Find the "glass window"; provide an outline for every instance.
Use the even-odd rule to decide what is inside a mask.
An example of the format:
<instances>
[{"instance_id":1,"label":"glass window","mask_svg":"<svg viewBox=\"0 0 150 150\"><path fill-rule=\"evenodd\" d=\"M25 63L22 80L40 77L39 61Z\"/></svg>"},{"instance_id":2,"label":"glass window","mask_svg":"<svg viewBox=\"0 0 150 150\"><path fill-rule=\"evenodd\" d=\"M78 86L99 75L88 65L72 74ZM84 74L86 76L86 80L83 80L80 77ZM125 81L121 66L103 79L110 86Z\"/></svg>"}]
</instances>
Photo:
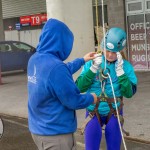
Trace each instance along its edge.
<instances>
[{"instance_id":1,"label":"glass window","mask_svg":"<svg viewBox=\"0 0 150 150\"><path fill-rule=\"evenodd\" d=\"M146 9L150 9L150 1L146 1Z\"/></svg>"},{"instance_id":2,"label":"glass window","mask_svg":"<svg viewBox=\"0 0 150 150\"><path fill-rule=\"evenodd\" d=\"M145 33L145 29L148 28L149 28L149 24L145 24L144 19L144 14L137 14L139 15L134 15L128 16L128 45L129 59L132 64L133 65L135 70L143 70L147 69L146 52L149 45L147 44L149 43L145 43L146 37L148 37Z\"/></svg>"},{"instance_id":3,"label":"glass window","mask_svg":"<svg viewBox=\"0 0 150 150\"><path fill-rule=\"evenodd\" d=\"M98 15L97 17L96 14L96 6L93 6L93 16L94 30L94 36L95 46L99 44L97 43L100 43L103 37L103 22L102 9L102 5L99 5L98 8ZM104 25L106 29L108 26L108 18L107 5L104 5ZM98 22L98 26L97 28L97 24ZM98 20L97 19L98 16Z\"/></svg>"},{"instance_id":4,"label":"glass window","mask_svg":"<svg viewBox=\"0 0 150 150\"><path fill-rule=\"evenodd\" d=\"M102 26L103 19L102 16L102 6L100 6L102 5L98 6L98 20L99 18L98 22L99 20L98 25L101 26ZM108 25L108 18L107 5L104 5L104 23L107 23ZM97 22L96 17L96 6L93 6L93 16L94 22L94 26L96 26L96 20Z\"/></svg>"},{"instance_id":5,"label":"glass window","mask_svg":"<svg viewBox=\"0 0 150 150\"><path fill-rule=\"evenodd\" d=\"M135 3L129 3L128 6L128 11L135 11L142 10L142 2L137 2Z\"/></svg>"},{"instance_id":6,"label":"glass window","mask_svg":"<svg viewBox=\"0 0 150 150\"><path fill-rule=\"evenodd\" d=\"M12 51L12 49L10 45L9 44L5 44L3 43L1 44L0 45L0 50L1 52Z\"/></svg>"},{"instance_id":7,"label":"glass window","mask_svg":"<svg viewBox=\"0 0 150 150\"><path fill-rule=\"evenodd\" d=\"M21 43L16 43L18 42L14 43L13 44L13 50L19 51L20 50L26 51L28 52L32 51L30 50L33 48L28 45Z\"/></svg>"},{"instance_id":8,"label":"glass window","mask_svg":"<svg viewBox=\"0 0 150 150\"><path fill-rule=\"evenodd\" d=\"M5 44L0 44L0 51L3 52L5 51Z\"/></svg>"}]
</instances>

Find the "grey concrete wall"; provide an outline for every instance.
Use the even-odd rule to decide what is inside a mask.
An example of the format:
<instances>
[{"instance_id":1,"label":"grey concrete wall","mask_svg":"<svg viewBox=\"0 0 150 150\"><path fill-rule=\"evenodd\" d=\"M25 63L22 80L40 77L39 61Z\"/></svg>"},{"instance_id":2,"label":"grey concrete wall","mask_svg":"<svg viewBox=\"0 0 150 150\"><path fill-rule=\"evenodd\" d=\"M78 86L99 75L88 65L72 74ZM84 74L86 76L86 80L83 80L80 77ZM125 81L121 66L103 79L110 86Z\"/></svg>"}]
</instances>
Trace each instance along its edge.
<instances>
[{"instance_id":1,"label":"grey concrete wall","mask_svg":"<svg viewBox=\"0 0 150 150\"><path fill-rule=\"evenodd\" d=\"M94 51L94 35L93 22L92 5L92 1L90 0L75 0L77 1L71 0L62 0L64 1L56 0L47 0L47 12L48 18L55 18L60 20L66 23L72 31L74 35L74 40L73 51L72 51L70 56L69 56L68 60L71 60L78 57L83 57L84 55L85 54L90 51Z\"/></svg>"},{"instance_id":2,"label":"grey concrete wall","mask_svg":"<svg viewBox=\"0 0 150 150\"><path fill-rule=\"evenodd\" d=\"M107 1L108 7L108 21L109 27L112 27L117 26L123 28L125 28L125 13L124 4L124 0L109 0Z\"/></svg>"},{"instance_id":3,"label":"grey concrete wall","mask_svg":"<svg viewBox=\"0 0 150 150\"><path fill-rule=\"evenodd\" d=\"M72 31L74 35L74 42L73 49L71 53L71 54L66 61L70 61L78 57L82 57L87 53L91 51L94 51L94 35L93 22L92 5L92 1L90 0L75 0L77 1L71 0L62 0L64 1L56 0L47 0L47 10L48 18L55 18L60 20L66 23ZM80 70L74 75L76 79L76 77L79 74Z\"/></svg>"},{"instance_id":4,"label":"grey concrete wall","mask_svg":"<svg viewBox=\"0 0 150 150\"><path fill-rule=\"evenodd\" d=\"M126 26L125 21L126 21L125 10L125 1L123 0L109 0L107 1L108 17L108 22L109 28L114 27L120 27L124 29L125 30L126 30ZM128 59L128 51L126 46L124 49L125 58Z\"/></svg>"},{"instance_id":5,"label":"grey concrete wall","mask_svg":"<svg viewBox=\"0 0 150 150\"><path fill-rule=\"evenodd\" d=\"M3 23L2 10L2 1L0 0L0 41L4 40L6 38L4 36Z\"/></svg>"}]
</instances>

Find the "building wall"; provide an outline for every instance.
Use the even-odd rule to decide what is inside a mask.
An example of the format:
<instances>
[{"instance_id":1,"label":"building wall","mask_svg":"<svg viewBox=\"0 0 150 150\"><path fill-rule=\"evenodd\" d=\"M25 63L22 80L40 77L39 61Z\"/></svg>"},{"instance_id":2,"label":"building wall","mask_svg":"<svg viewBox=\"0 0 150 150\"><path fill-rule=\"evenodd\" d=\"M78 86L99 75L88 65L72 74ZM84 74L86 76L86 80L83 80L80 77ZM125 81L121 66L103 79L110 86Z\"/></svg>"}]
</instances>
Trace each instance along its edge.
<instances>
[{"instance_id":1,"label":"building wall","mask_svg":"<svg viewBox=\"0 0 150 150\"><path fill-rule=\"evenodd\" d=\"M24 42L28 44L34 46L32 47L37 47L38 41L39 43L39 38L41 31L41 29L38 29L34 30L29 30L19 31L15 30L9 31L5 31L5 40L12 40Z\"/></svg>"},{"instance_id":2,"label":"building wall","mask_svg":"<svg viewBox=\"0 0 150 150\"><path fill-rule=\"evenodd\" d=\"M29 1L21 0L15 0L17 1L11 0L2 0L3 13L3 17L5 25L4 25L5 27L6 39L11 39L12 36L7 36L12 34L8 32L13 32L11 31L7 31L9 30L8 27L10 25L14 28L12 24L15 24L13 23L16 17L16 20L18 17L23 16L40 13L45 12L46 12L46 0L40 1L42 0L27 0ZM109 27L115 26L119 26L124 28L125 26L124 7L124 0L104 0L103 3L106 7L107 9L107 13L105 12L105 18L106 22L108 22ZM39 33L39 29L43 28L41 27L35 26L34 28L32 27L23 27L23 30L36 30L37 27L38 33ZM94 6L96 5L96 1L94 0L92 1L93 7L93 11L94 11ZM97 0L97 5L100 6L102 2L101 0ZM21 33L18 38L20 40L24 38L20 37L23 35ZM100 23L102 22L100 18L102 17L100 14L98 20L99 18ZM96 16L96 13L94 12L93 13L93 17ZM34 46L36 45L34 41L33 43L34 43L33 47ZM16 32L14 32L18 34L15 37L19 34ZM108 18L106 18L107 15ZM27 34L30 35L32 34ZM39 34L37 35L39 36ZM28 44L30 44L29 42Z\"/></svg>"},{"instance_id":3,"label":"building wall","mask_svg":"<svg viewBox=\"0 0 150 150\"><path fill-rule=\"evenodd\" d=\"M108 22L109 28L114 27L120 27L124 29L126 31L127 31L126 28L126 22L125 7L125 1L123 0L109 0L107 1L108 15ZM127 60L128 58L128 49L126 48L128 48L127 46L124 50L124 53L126 57Z\"/></svg>"},{"instance_id":4,"label":"building wall","mask_svg":"<svg viewBox=\"0 0 150 150\"><path fill-rule=\"evenodd\" d=\"M108 11L108 21L109 27L117 26L125 29L125 7L124 0L108 0L107 3L108 7L107 5Z\"/></svg>"},{"instance_id":5,"label":"building wall","mask_svg":"<svg viewBox=\"0 0 150 150\"><path fill-rule=\"evenodd\" d=\"M46 0L7 0L2 0L2 5L3 19L5 38L5 40L15 40L24 42L36 47L38 42L41 30L43 26L43 24L41 25L32 26L30 25L26 26L22 26L21 25L20 30L16 30L16 23L19 23L20 21L20 17L23 16L27 16L31 15L36 14L46 13ZM11 29L9 28L11 25Z\"/></svg>"},{"instance_id":6,"label":"building wall","mask_svg":"<svg viewBox=\"0 0 150 150\"><path fill-rule=\"evenodd\" d=\"M97 5L101 5L102 4L102 0L92 0L93 7L94 6L95 6L97 2ZM106 2L109 0L103 0L103 3L104 5L108 3Z\"/></svg>"},{"instance_id":7,"label":"building wall","mask_svg":"<svg viewBox=\"0 0 150 150\"><path fill-rule=\"evenodd\" d=\"M4 36L3 23L2 10L2 4L1 0L0 1L0 40L4 40L6 38Z\"/></svg>"}]
</instances>

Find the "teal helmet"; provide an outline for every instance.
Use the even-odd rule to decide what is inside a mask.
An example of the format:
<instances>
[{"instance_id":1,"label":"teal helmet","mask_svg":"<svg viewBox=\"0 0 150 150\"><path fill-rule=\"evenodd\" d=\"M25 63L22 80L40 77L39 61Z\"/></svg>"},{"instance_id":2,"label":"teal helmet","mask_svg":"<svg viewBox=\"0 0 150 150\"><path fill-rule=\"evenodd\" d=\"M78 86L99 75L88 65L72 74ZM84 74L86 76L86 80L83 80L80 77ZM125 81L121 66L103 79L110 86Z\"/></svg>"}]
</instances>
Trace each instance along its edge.
<instances>
[{"instance_id":1,"label":"teal helmet","mask_svg":"<svg viewBox=\"0 0 150 150\"><path fill-rule=\"evenodd\" d=\"M102 40L101 45L102 48L113 52L118 52L120 51L125 47L126 43L126 32L122 29L118 27L114 27L110 29L109 29L106 34L105 36ZM104 43L104 39L105 37L105 45Z\"/></svg>"}]
</instances>

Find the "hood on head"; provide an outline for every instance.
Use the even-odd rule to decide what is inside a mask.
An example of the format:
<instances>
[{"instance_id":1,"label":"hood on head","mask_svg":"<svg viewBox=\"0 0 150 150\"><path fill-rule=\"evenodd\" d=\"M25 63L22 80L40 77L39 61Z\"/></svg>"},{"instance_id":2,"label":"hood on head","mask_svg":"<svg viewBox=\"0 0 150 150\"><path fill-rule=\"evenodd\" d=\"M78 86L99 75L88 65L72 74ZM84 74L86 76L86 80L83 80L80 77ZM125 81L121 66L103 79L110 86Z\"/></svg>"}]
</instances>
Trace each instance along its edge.
<instances>
[{"instance_id":1,"label":"hood on head","mask_svg":"<svg viewBox=\"0 0 150 150\"><path fill-rule=\"evenodd\" d=\"M49 19L44 26L41 33L38 46L37 47L37 52L44 53L49 53L54 55L63 61L69 56L72 50L74 38L73 34L67 26L62 22L56 19Z\"/></svg>"}]
</instances>

